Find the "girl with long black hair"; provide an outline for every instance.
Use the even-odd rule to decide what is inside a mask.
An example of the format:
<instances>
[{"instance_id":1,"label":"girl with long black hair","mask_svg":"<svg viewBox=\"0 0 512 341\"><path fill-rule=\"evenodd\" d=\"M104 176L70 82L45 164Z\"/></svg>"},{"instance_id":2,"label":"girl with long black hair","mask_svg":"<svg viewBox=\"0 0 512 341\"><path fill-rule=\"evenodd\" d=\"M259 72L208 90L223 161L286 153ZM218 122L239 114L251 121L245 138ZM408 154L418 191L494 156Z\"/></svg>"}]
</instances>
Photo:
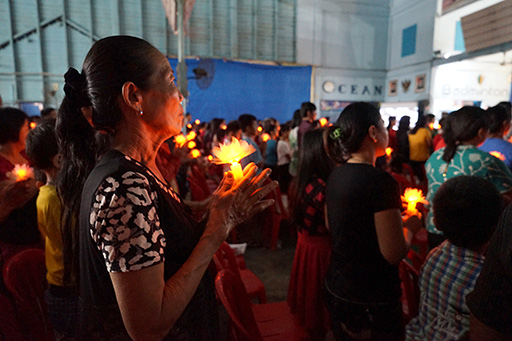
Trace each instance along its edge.
<instances>
[{"instance_id":1,"label":"girl with long black hair","mask_svg":"<svg viewBox=\"0 0 512 341\"><path fill-rule=\"evenodd\" d=\"M327 182L326 193L327 220L332 236L332 255L325 282L325 293L326 303L331 316L332 330L337 340L357 339L362 340L398 340L403 335L400 281L398 273L398 265L406 255L414 233L418 231L421 224L417 218L406 220L406 229L402 229L401 203L398 184L388 173L374 166L376 158L383 155L388 144L388 134L377 108L370 103L358 102L350 105L343 110L335 125L329 128L326 142L328 154L338 165L331 173Z\"/></svg>"}]
</instances>

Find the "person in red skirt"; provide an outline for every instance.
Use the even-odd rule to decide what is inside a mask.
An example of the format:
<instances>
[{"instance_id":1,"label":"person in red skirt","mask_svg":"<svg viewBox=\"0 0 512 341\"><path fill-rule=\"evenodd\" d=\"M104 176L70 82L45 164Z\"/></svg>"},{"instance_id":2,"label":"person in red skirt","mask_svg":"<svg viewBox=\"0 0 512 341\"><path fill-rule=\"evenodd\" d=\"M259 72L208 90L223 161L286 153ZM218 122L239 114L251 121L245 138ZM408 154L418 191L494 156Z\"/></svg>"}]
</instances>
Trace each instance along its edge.
<instances>
[{"instance_id":1,"label":"person in red skirt","mask_svg":"<svg viewBox=\"0 0 512 341\"><path fill-rule=\"evenodd\" d=\"M324 200L325 184L332 168L333 164L328 157L323 146L323 138L324 128L305 133L301 147L298 173L292 185L291 206L293 220L297 227L298 238L288 291L288 300L292 313L297 315L303 326L307 328L312 340L323 340L329 327L329 317L323 301L323 284L331 253L331 244L330 235L325 225Z\"/></svg>"}]
</instances>

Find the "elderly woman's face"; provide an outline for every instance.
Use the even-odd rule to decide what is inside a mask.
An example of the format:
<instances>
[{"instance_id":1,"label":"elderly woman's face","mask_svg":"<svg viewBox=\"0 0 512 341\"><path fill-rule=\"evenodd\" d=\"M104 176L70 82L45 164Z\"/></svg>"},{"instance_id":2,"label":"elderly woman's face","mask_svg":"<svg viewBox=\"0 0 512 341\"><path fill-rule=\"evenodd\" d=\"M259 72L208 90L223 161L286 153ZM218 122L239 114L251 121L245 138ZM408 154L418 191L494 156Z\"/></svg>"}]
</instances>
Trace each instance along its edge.
<instances>
[{"instance_id":1,"label":"elderly woman's face","mask_svg":"<svg viewBox=\"0 0 512 341\"><path fill-rule=\"evenodd\" d=\"M143 109L144 115L144 119L152 124L155 129L160 132L167 135L176 135L180 133L183 122L183 109L181 105L183 98L176 85L174 75L171 67L168 61L163 54L155 55L156 72L152 77L152 88L145 92Z\"/></svg>"}]
</instances>

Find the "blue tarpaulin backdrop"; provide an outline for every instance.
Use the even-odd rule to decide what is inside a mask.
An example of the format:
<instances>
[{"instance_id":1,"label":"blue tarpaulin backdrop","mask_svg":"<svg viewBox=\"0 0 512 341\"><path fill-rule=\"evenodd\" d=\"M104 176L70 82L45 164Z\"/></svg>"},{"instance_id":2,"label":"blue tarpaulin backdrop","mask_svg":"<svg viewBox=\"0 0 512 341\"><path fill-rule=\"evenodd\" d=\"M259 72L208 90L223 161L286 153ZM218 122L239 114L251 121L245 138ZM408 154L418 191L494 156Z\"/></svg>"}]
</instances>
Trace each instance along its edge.
<instances>
[{"instance_id":1,"label":"blue tarpaulin backdrop","mask_svg":"<svg viewBox=\"0 0 512 341\"><path fill-rule=\"evenodd\" d=\"M236 118L243 113L251 113L259 119L274 117L282 123L292 119L293 112L300 107L301 103L310 99L311 76L311 67L273 66L230 61L225 61L221 59L213 59L214 67L214 73L213 80L208 88L203 90L198 87L195 79L188 79L188 89L190 94L187 109L192 115L193 119L199 119L203 121L209 121L216 117L225 118L227 122ZM198 67L200 60L192 59L187 59L188 78L195 77L192 70ZM177 59L168 59L176 75Z\"/></svg>"}]
</instances>

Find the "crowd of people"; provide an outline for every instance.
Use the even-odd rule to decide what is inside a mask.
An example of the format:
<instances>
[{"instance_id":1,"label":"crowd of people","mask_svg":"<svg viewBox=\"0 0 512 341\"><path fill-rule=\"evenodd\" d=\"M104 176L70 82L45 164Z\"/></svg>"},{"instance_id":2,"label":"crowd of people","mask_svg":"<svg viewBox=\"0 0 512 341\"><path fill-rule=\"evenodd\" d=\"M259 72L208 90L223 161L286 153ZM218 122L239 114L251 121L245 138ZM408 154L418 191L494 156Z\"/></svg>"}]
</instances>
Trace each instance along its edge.
<instances>
[{"instance_id":1,"label":"crowd of people","mask_svg":"<svg viewBox=\"0 0 512 341\"><path fill-rule=\"evenodd\" d=\"M204 123L183 112L172 69L164 55L144 40L118 35L97 41L86 56L81 72L72 68L65 74L64 98L58 110L45 110L36 121L17 108L0 108L0 264L3 268L17 254L29 248L45 249L48 287L45 298L55 335L64 339L155 339L210 340L220 338L213 278L209 264L220 245L250 224L257 226L264 247L267 209L283 198L289 214L289 224L298 234L288 291L288 304L312 340L323 340L330 329L337 340L443 340L512 337L512 277L510 208L504 209L512 199L512 144L506 140L511 124L510 103L506 102L486 110L467 106L445 116L434 130L435 115L420 115L412 131L409 116L402 117L395 131L396 118L390 118L387 126L374 104L359 102L348 105L334 122L318 120L315 104L304 102L287 123L270 118L260 121L249 113L229 122L219 117ZM404 322L399 264L407 257L416 233L427 229L429 253L419 271L420 303L417 317ZM213 148L232 143L235 138L253 147L255 151L242 159L243 177L237 180L226 165L211 164ZM417 215L404 210L401 197L404 189L396 180L399 175L425 191L428 204ZM2 282L0 294L10 296ZM29 175L19 177L20 167Z\"/></svg>"}]
</instances>

